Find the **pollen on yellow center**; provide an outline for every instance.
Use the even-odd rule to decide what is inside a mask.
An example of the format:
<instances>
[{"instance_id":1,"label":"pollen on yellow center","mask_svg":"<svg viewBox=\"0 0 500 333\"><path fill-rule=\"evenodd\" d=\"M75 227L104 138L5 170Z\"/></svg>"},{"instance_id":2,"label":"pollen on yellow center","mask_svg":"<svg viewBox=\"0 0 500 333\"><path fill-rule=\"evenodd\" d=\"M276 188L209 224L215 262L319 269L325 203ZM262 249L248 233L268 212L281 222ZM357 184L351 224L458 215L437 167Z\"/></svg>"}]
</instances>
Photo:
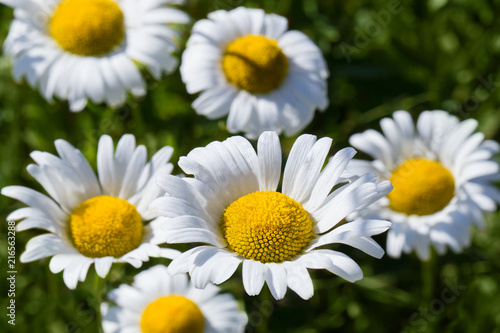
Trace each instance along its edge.
<instances>
[{"instance_id":1,"label":"pollen on yellow center","mask_svg":"<svg viewBox=\"0 0 500 333\"><path fill-rule=\"evenodd\" d=\"M85 201L73 211L70 217L69 228L70 236L76 249L85 256L93 258L98 258L107 256L120 257L129 252L137 248L142 243L143 229L143 225L141 217L134 206L125 200L116 197L106 196L98 196Z\"/></svg>"},{"instance_id":2,"label":"pollen on yellow center","mask_svg":"<svg viewBox=\"0 0 500 333\"><path fill-rule=\"evenodd\" d=\"M124 16L120 8L116 2L112 0L63 0L56 8L50 20L50 34L60 47L68 52L78 55L85 56L97 56L106 54L110 52L123 41L125 35Z\"/></svg>"},{"instance_id":3,"label":"pollen on yellow center","mask_svg":"<svg viewBox=\"0 0 500 333\"><path fill-rule=\"evenodd\" d=\"M281 193L272 191L262 191L248 194L233 202L225 211L220 222L222 233L229 249L248 259L251 259L265 263L274 262L278 263L293 259L303 251L311 242L314 237L313 228L313 223L309 215L302 205L293 199Z\"/></svg>"},{"instance_id":4,"label":"pollen on yellow center","mask_svg":"<svg viewBox=\"0 0 500 333\"><path fill-rule=\"evenodd\" d=\"M450 202L454 195L455 189L454 178L450 171L438 162L429 160L422 158L416 158L404 162L395 169L392 174L390 180L394 188L388 195L390 203L390 207L395 211L411 215L429 215L441 211Z\"/></svg>"},{"instance_id":5,"label":"pollen on yellow center","mask_svg":"<svg viewBox=\"0 0 500 333\"><path fill-rule=\"evenodd\" d=\"M143 312L140 323L142 333L202 333L204 329L205 323L204 315L196 304L186 297L178 295L168 295L160 298L149 304Z\"/></svg>"},{"instance_id":6,"label":"pollen on yellow center","mask_svg":"<svg viewBox=\"0 0 500 333\"><path fill-rule=\"evenodd\" d=\"M268 93L278 88L284 80L288 71L288 60L286 56L278 45L276 41L260 35L248 35L237 39L227 46L222 59L222 68L228 81L239 88L255 94L261 94Z\"/></svg>"}]
</instances>

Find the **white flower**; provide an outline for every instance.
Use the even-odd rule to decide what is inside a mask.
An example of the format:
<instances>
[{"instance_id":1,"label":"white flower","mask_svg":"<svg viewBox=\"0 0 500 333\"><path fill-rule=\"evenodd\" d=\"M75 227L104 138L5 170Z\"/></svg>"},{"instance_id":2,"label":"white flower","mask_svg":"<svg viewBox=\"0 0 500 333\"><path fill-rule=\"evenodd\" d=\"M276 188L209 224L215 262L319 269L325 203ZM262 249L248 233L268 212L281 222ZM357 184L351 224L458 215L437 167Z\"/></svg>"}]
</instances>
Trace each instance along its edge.
<instances>
[{"instance_id":1,"label":"white flower","mask_svg":"<svg viewBox=\"0 0 500 333\"><path fill-rule=\"evenodd\" d=\"M136 146L134 135L124 135L118 143L115 155L112 138L104 134L99 141L97 156L98 179L82 153L64 140L57 140L55 144L59 157L46 152L35 151L30 155L37 164L30 164L27 168L28 172L48 191L49 197L32 189L20 186L9 186L2 189L1 194L18 200L29 206L12 212L6 219L10 220L23 220L17 224L17 231L35 228L43 229L50 232L32 238L26 245L26 250L19 259L24 263L52 256L49 267L54 274L64 270L63 277L65 283L70 289L74 289L79 281L84 281L90 264L94 263L97 274L104 278L114 262L127 262L138 268L151 257L160 257L172 258L179 254L176 250L161 248L150 242L155 233L154 227L145 222L157 217L148 210L149 203L165 193L154 184L159 173L171 173L173 165L168 162L174 150L170 147L164 147L147 163L147 152L144 146Z\"/></svg>"},{"instance_id":2,"label":"white flower","mask_svg":"<svg viewBox=\"0 0 500 333\"><path fill-rule=\"evenodd\" d=\"M209 285L204 289L197 289L192 286L185 274L181 274L171 277L167 272L166 267L157 265L136 275L132 286L122 285L108 294L108 298L119 306L111 307L106 303L101 304L101 310L103 314L103 328L105 333L150 333L155 332L190 333L234 333L243 332L248 320L246 314L238 310L237 301L229 294L218 295L220 289L213 285Z\"/></svg>"},{"instance_id":3,"label":"white flower","mask_svg":"<svg viewBox=\"0 0 500 333\"><path fill-rule=\"evenodd\" d=\"M245 132L248 138L257 138L264 130L283 131L289 136L301 131L312 121L315 109L324 110L328 104L326 80L328 76L328 70L320 49L304 34L298 31L287 31L288 25L286 18L273 14L265 14L263 10L240 7L230 11L219 10L209 14L207 19L198 21L194 26L183 57L180 70L188 92L192 94L202 92L200 96L194 101L193 106L197 113L212 119L220 118L228 114L227 128L230 133Z\"/></svg>"},{"instance_id":4,"label":"white flower","mask_svg":"<svg viewBox=\"0 0 500 333\"><path fill-rule=\"evenodd\" d=\"M13 58L15 80L21 80L24 76L31 86L39 89L44 98L51 102L54 97L64 100L69 100L71 111L81 111L86 105L88 98L95 103L105 103L114 107L125 103L127 91L136 96L143 96L146 92L145 83L135 62L140 63L158 80L163 73L170 73L177 67L177 61L171 54L179 48L174 41L178 34L166 24L189 22L189 18L184 12L166 6L174 4L182 4L183 0L162 0L152 1L130 0L57 0L49 1L27 0L0 0L0 2L14 8L15 17L4 45L4 52Z\"/></svg>"},{"instance_id":5,"label":"white flower","mask_svg":"<svg viewBox=\"0 0 500 333\"><path fill-rule=\"evenodd\" d=\"M421 114L415 126L409 113L405 111L396 111L392 118L383 118L380 124L384 135L374 130L368 130L361 134L355 134L349 139L352 145L370 155L374 161L353 160L346 170L359 175L369 172L377 172L381 180L389 179L395 188L389 195L362 212L362 218L380 218L390 220L393 224L387 239L387 253L393 257L400 257L402 252L409 253L415 250L421 261L430 257L430 245L433 244L439 254L444 254L448 245L454 252L459 252L470 243L469 226L474 222L483 226L483 211L494 211L500 199L500 191L490 183L500 178L499 165L490 158L500 149L496 142L489 140L485 141L482 133L472 134L477 126L477 120L471 119L459 122L457 118L444 111L426 111Z\"/></svg>"},{"instance_id":6,"label":"white flower","mask_svg":"<svg viewBox=\"0 0 500 333\"><path fill-rule=\"evenodd\" d=\"M278 135L274 132L263 132L258 141L258 155L247 140L237 135L222 142L213 142L206 147L195 149L180 159L179 166L188 174L193 174L194 178L179 178L168 175L159 177L158 185L168 193L164 197L156 199L151 206L161 217L154 222L160 231L152 242L185 243L193 242L206 243L183 253L170 264L169 269L171 273L189 272L195 287L204 288L210 281L218 285L231 277L239 265L243 263L243 284L249 296L258 294L266 281L275 299L283 299L288 286L305 300L313 296L313 285L307 269L326 269L352 282L362 278L362 271L356 263L343 253L319 247L333 243L347 244L378 258L385 252L370 236L384 232L390 227L390 222L378 220L365 220L339 225L348 214L363 208L387 194L392 188L389 182L375 183L377 177L374 173L364 175L355 181L344 185L345 181L339 177L356 151L348 148L339 151L322 171L323 165L332 141L329 137L317 141L314 135L301 135L292 147L284 172L281 192L277 192L281 171L281 150Z\"/></svg>"}]
</instances>

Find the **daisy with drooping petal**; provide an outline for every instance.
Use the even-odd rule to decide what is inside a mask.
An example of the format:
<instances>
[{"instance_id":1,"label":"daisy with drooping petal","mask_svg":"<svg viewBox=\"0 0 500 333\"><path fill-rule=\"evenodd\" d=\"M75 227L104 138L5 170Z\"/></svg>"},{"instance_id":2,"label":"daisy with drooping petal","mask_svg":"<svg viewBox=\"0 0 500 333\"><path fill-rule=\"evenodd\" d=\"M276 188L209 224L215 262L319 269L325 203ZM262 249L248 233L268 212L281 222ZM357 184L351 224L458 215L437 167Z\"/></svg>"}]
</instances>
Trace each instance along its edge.
<instances>
[{"instance_id":1,"label":"daisy with drooping petal","mask_svg":"<svg viewBox=\"0 0 500 333\"><path fill-rule=\"evenodd\" d=\"M457 118L444 111L425 111L418 118L416 129L410 114L405 111L398 111L393 114L393 119L385 118L381 121L382 134L374 130L368 130L363 133L354 135L349 139L352 145L373 157L374 161L352 160L347 169L349 172L360 175L369 172L376 172L382 180L389 179L395 188L390 194L362 212L361 218L380 218L390 220L393 224L387 239L387 253L393 257L400 257L402 252L409 253L415 250L421 261L430 258L430 245L433 245L439 254L444 254L447 246L457 253L470 244L469 229L471 222L483 226L483 211L495 211L500 199L500 192L491 182L500 179L499 164L490 158L500 149L496 142L489 140L484 141L483 133L473 133L477 126L477 120L471 119L459 122Z\"/></svg>"},{"instance_id":2,"label":"daisy with drooping petal","mask_svg":"<svg viewBox=\"0 0 500 333\"><path fill-rule=\"evenodd\" d=\"M79 281L84 281L90 265L94 263L97 274L104 279L114 262L127 262L138 268L151 257L160 257L173 258L178 254L177 250L161 248L150 242L155 233L154 225L143 222L155 219L156 215L148 210L149 203L165 193L154 184L158 175L172 172L173 165L168 162L174 150L170 147L164 147L147 163L147 152L144 146L136 146L134 135L124 135L118 143L115 154L112 139L105 134L99 141L97 156L98 178L80 151L64 140L57 140L55 144L59 157L46 152L35 151L30 155L37 164L30 164L26 170L44 187L50 197L29 188L18 186L6 186L0 191L4 195L18 200L30 206L13 211L6 220L23 220L17 224L17 231L35 228L43 229L50 232L32 238L26 245L26 250L20 257L21 262L29 262L52 256L49 267L54 274L63 271L64 282L70 289L74 289Z\"/></svg>"},{"instance_id":3,"label":"daisy with drooping petal","mask_svg":"<svg viewBox=\"0 0 500 333\"><path fill-rule=\"evenodd\" d=\"M194 26L182 59L180 70L188 92L192 94L201 92L200 96L193 102L193 107L198 114L214 119L228 115L227 128L230 133L245 132L247 137L255 139L264 131L271 130L291 135L299 132L312 121L315 109L324 110L328 104L326 80L328 76L328 72L325 61L319 48L304 34L298 31L287 31L288 25L286 18L273 14L265 14L264 10L240 7L230 11L219 10L209 14L207 19L198 21Z\"/></svg>"},{"instance_id":4,"label":"daisy with drooping petal","mask_svg":"<svg viewBox=\"0 0 500 333\"><path fill-rule=\"evenodd\" d=\"M248 320L246 314L238 310L237 301L229 294L219 294L219 288L211 284L204 289L195 289L189 281L186 273L170 277L166 267L157 265L136 275L132 286L122 285L108 294L108 298L119 306L111 307L106 303L102 304L101 309L103 316L103 328L105 333L234 333L243 332Z\"/></svg>"},{"instance_id":5,"label":"daisy with drooping petal","mask_svg":"<svg viewBox=\"0 0 500 333\"><path fill-rule=\"evenodd\" d=\"M359 266L345 254L321 247L333 243L347 244L380 259L383 249L370 237L388 230L390 222L378 220L365 220L338 225L348 214L365 207L388 193L392 188L389 182L374 183L377 177L373 172L347 184L339 178L356 151L351 148L343 149L336 154L323 170L323 165L331 145L331 138L323 138L317 141L314 135L301 135L292 147L284 172L281 192L277 192L281 171L281 150L278 135L274 132L265 132L259 137L257 154L247 139L238 136L232 137L222 142L213 142L204 148L196 148L180 160L179 164L186 174L193 174L194 178L181 178L165 175L159 178L158 184L168 194L153 201L151 208L162 216L153 222L159 232L152 241L159 243L206 243L183 253L170 264L169 270L172 274L189 272L195 287L202 288L210 282L219 284L227 280L242 262L243 285L249 295L258 295L266 281L274 298L282 299L289 287L305 300L313 296L313 285L307 269L326 269L351 282L362 278L362 272Z\"/></svg>"},{"instance_id":6,"label":"daisy with drooping petal","mask_svg":"<svg viewBox=\"0 0 500 333\"><path fill-rule=\"evenodd\" d=\"M86 105L88 98L95 103L105 103L114 107L125 103L127 91L136 96L143 96L146 92L145 83L139 70L135 63L141 64L158 80L163 73L170 73L177 67L177 61L171 54L179 48L174 41L178 34L166 25L176 23L187 23L190 19L184 12L166 5L183 4L183 0L163 0L151 1L129 0L57 0L51 1L29 0L0 0L0 2L14 8L15 17L4 45L4 52L13 58L15 80L21 80L24 76L31 86L39 89L44 98L51 102L54 97L64 100L68 100L72 111L81 111Z\"/></svg>"}]
</instances>

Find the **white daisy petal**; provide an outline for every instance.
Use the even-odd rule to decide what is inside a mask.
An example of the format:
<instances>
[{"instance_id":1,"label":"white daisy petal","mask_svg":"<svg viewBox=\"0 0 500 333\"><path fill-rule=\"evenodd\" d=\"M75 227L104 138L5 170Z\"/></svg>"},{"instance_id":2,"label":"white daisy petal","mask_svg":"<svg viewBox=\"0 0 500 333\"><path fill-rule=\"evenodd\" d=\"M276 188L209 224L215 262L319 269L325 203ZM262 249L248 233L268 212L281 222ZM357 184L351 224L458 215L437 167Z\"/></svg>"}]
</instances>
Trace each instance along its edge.
<instances>
[{"instance_id":1,"label":"white daisy petal","mask_svg":"<svg viewBox=\"0 0 500 333\"><path fill-rule=\"evenodd\" d=\"M284 265L274 263L265 264L268 268L267 273L265 279L271 293L276 300L282 299L285 295L287 288L287 279L286 275L287 275Z\"/></svg>"},{"instance_id":2,"label":"white daisy petal","mask_svg":"<svg viewBox=\"0 0 500 333\"><path fill-rule=\"evenodd\" d=\"M358 238L368 237L379 234L388 230L391 226L390 222L379 220L359 220L344 224L334 229L330 232L321 236L317 241L312 244L308 251L315 248L328 244L335 243L341 243L348 244L353 238L357 239Z\"/></svg>"},{"instance_id":3,"label":"white daisy petal","mask_svg":"<svg viewBox=\"0 0 500 333\"><path fill-rule=\"evenodd\" d=\"M105 257L101 258L95 259L95 268L97 273L101 278L105 278L109 271L113 262L113 257Z\"/></svg>"},{"instance_id":4,"label":"white daisy petal","mask_svg":"<svg viewBox=\"0 0 500 333\"><path fill-rule=\"evenodd\" d=\"M266 277L268 273L268 266L260 262L252 260L243 260L243 266L242 270L243 282L244 288L248 295L254 296L259 294L264 284Z\"/></svg>"},{"instance_id":5,"label":"white daisy petal","mask_svg":"<svg viewBox=\"0 0 500 333\"><path fill-rule=\"evenodd\" d=\"M314 292L314 287L312 281L308 272L306 268L302 266L298 265L286 265L287 283L290 288L294 291L302 298L307 300L313 296Z\"/></svg>"},{"instance_id":6,"label":"white daisy petal","mask_svg":"<svg viewBox=\"0 0 500 333\"><path fill-rule=\"evenodd\" d=\"M221 142L214 142L204 147L196 148L185 157L181 157L179 164L185 173L190 174L195 178L176 179L172 176L161 177L159 184L166 192L164 196L153 203L153 208L161 216L153 222L154 229L161 229L159 237L170 243L204 243L209 245L196 246L175 258L168 268L169 274L190 273L195 287L203 288L211 282L220 283L226 281L243 261L242 277L245 290L249 295L258 295L266 282L274 299L283 299L289 286L302 298L307 299L313 295L313 285L306 268L325 269L350 281L355 281L363 276L358 265L343 253L327 250L316 250L317 247L337 242L349 245L380 259L385 251L370 237L388 230L391 223L378 219L367 219L357 222L353 222L334 228L344 216L364 208L388 193L392 187L388 181L375 184L377 176L373 174L363 175L352 181L346 182L341 176L354 153L353 149L345 149L334 157L322 172L321 169L331 146L331 139L323 138L316 141L316 137L309 135L300 136L292 148L284 173L283 192L275 192L280 180L281 151L277 133L263 132L257 142L258 155L248 141L241 137L233 137ZM335 211L341 211L336 221L320 221L316 223L318 214L335 216ZM340 188L329 194L339 184ZM309 198L308 204L301 204Z\"/></svg>"},{"instance_id":7,"label":"white daisy petal","mask_svg":"<svg viewBox=\"0 0 500 333\"><path fill-rule=\"evenodd\" d=\"M74 289L79 281L84 281L90 266L94 264L97 273L101 278L105 278L114 262L127 262L138 268L151 257L163 257L171 259L178 256L179 252L173 249L159 248L153 241L165 236L155 226L159 223L153 220L149 226L148 221L157 217L153 214L145 214L135 204L139 203L147 207L164 192L160 190L149 191L146 196L140 193L154 185L159 171L170 172L168 160L172 154L172 148L166 147L146 165L147 150L142 146L136 147L134 136L124 135L118 144L115 155L112 139L104 134L99 141L97 161L99 176L98 179L83 155L70 144L62 140L57 140L55 144L60 157L44 152L34 152L30 155L36 163L28 166L28 170L40 183L51 196L46 196L31 189L18 186L9 186L2 189L2 194L18 200L28 205L9 214L8 219L21 220L17 225L18 231L36 228L44 229L49 232L32 238L26 245L26 249L19 259L23 262L30 262L52 256L49 266L52 272L57 273L64 271L63 279L68 288ZM214 239L213 243L223 246L219 236L212 233ZM131 202L117 196L131 197Z\"/></svg>"},{"instance_id":8,"label":"white daisy petal","mask_svg":"<svg viewBox=\"0 0 500 333\"><path fill-rule=\"evenodd\" d=\"M261 9L239 7L230 11L220 10L208 14L208 18L195 23L182 58L182 62L180 70L182 78L190 94L201 93L192 105L198 114L203 115L210 119L216 119L224 116L229 112L227 120L227 130L232 133L244 132L248 138L254 139L266 131L284 132L288 135L293 135L308 125L312 120L316 109L324 110L328 105L327 86L328 71L321 51L306 35L296 31L287 31L288 23L286 18L273 14L267 14ZM267 66L267 62L272 64L272 70L255 71L245 68L257 58L259 63L264 62L263 67ZM267 52L267 47L276 48L277 52Z\"/></svg>"},{"instance_id":9,"label":"white daisy petal","mask_svg":"<svg viewBox=\"0 0 500 333\"><path fill-rule=\"evenodd\" d=\"M387 254L394 258L399 258L402 254L405 242L405 236L406 234L400 230L395 226L390 230L389 231L387 237Z\"/></svg>"},{"instance_id":10,"label":"white daisy petal","mask_svg":"<svg viewBox=\"0 0 500 333\"><path fill-rule=\"evenodd\" d=\"M103 315L103 327L106 332L142 332L144 325L151 325L164 331L169 331L173 329L186 331L197 330L201 327L204 332L224 333L228 332L243 333L248 320L246 314L240 311L234 297L228 294L219 294L220 288L210 284L204 289L196 289L188 280L185 274L170 276L164 266L155 266L136 275L132 286L122 285L108 294L108 298L118 305L113 307L106 303L102 303ZM177 316L179 310L187 312L187 316ZM175 311L170 308L173 304Z\"/></svg>"},{"instance_id":11,"label":"white daisy petal","mask_svg":"<svg viewBox=\"0 0 500 333\"><path fill-rule=\"evenodd\" d=\"M216 119L221 117L227 115L233 102L237 95L237 91L231 87L222 86L220 87L213 88L205 91L194 101L192 106L196 110L198 114L203 115L210 119Z\"/></svg>"},{"instance_id":12,"label":"white daisy petal","mask_svg":"<svg viewBox=\"0 0 500 333\"><path fill-rule=\"evenodd\" d=\"M374 162L353 160L348 167L344 177L353 182L362 174L369 171L375 171L381 181L378 185L377 195L372 197L381 199L360 211L347 216L347 220L360 220L368 218L381 218L390 220L394 224L387 237L387 252L390 257L400 258L401 254L415 252L421 260L428 260L432 254L429 246L433 245L440 256L445 253L448 246L457 253L470 243L470 225L474 223L481 227L484 221L483 212L496 211L500 198L500 192L491 184L500 179L500 167L493 157L500 147L495 141L484 141L484 133L473 133L478 124L476 120L470 119L461 122L454 116L443 110L423 111L417 120L416 128L409 113L405 111L394 112L393 119L388 118L382 119L381 125L384 136L372 130L351 137L351 142L374 158ZM353 246L370 251L375 255L381 253L375 244L361 244L356 240ZM387 179L392 182L393 188L388 184ZM387 144L382 144L382 140L386 140ZM387 197L380 198L388 193ZM321 219L318 224L321 228Z\"/></svg>"},{"instance_id":13,"label":"white daisy petal","mask_svg":"<svg viewBox=\"0 0 500 333\"><path fill-rule=\"evenodd\" d=\"M361 269L351 258L340 252L329 250L316 250L303 255L298 261L307 268L318 269L324 268L350 282L355 282L363 277L363 273Z\"/></svg>"},{"instance_id":14,"label":"white daisy petal","mask_svg":"<svg viewBox=\"0 0 500 333\"><path fill-rule=\"evenodd\" d=\"M380 197L377 193L377 187L374 183L368 182L373 178L373 174L367 174L362 176L347 186L342 187L331 194L332 198L322 207L312 214L316 221L318 221L317 226L319 232L322 233L327 231L347 216L353 212L364 207L368 204L372 203Z\"/></svg>"},{"instance_id":15,"label":"white daisy petal","mask_svg":"<svg viewBox=\"0 0 500 333\"><path fill-rule=\"evenodd\" d=\"M279 182L281 171L281 149L278 136L275 132L265 132L259 137L258 144L259 171L259 182L261 191L275 191Z\"/></svg>"},{"instance_id":16,"label":"white daisy petal","mask_svg":"<svg viewBox=\"0 0 500 333\"><path fill-rule=\"evenodd\" d=\"M311 196L308 201L304 205L308 210L313 211L321 206L333 187L337 184L340 177L356 152L353 148L344 148L335 154L322 172L312 190Z\"/></svg>"},{"instance_id":17,"label":"white daisy petal","mask_svg":"<svg viewBox=\"0 0 500 333\"><path fill-rule=\"evenodd\" d=\"M292 196L292 190L296 187L295 183L300 181L294 177L299 173L302 166L305 161L308 154L311 149L316 141L316 137L312 135L305 134L300 136L293 145L288 158L283 175L283 179L282 192Z\"/></svg>"},{"instance_id":18,"label":"white daisy petal","mask_svg":"<svg viewBox=\"0 0 500 333\"><path fill-rule=\"evenodd\" d=\"M190 21L188 15L179 9L170 8L171 2L114 1L106 4L108 10L97 10L93 6L102 4L89 5L90 10L74 9L75 3L71 7L74 12L68 13L68 7L60 6L63 0L56 0L49 3L25 0L16 2L4 1L6 5L15 8L13 22L4 46L5 53L13 59L14 79L19 80L25 77L31 86L38 89L45 99L51 101L56 97L68 101L71 111L78 112L84 109L89 99L97 104L104 103L114 107L124 104L128 92L135 96L145 95L145 83L134 61L138 61L154 76L159 79L163 73L170 73L175 69L177 61L172 54L179 49L176 43L178 33L168 23L184 24ZM95 16L91 18L97 22L118 22L123 19L123 25L111 24L99 24L104 31L96 37L96 31L85 26L79 27L73 22L86 22L88 13ZM69 20L60 17L71 14L74 19L69 26ZM109 44L101 42L102 34L110 38ZM61 37L62 30L65 37Z\"/></svg>"}]
</instances>

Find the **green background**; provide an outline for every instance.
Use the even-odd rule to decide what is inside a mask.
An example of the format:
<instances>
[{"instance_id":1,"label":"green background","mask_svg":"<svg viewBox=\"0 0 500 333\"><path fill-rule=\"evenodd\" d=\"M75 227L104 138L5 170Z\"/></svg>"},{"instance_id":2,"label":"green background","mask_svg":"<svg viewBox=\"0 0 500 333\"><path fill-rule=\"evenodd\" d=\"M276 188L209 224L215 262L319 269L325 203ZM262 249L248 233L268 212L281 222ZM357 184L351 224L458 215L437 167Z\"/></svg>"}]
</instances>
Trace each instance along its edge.
<instances>
[{"instance_id":1,"label":"green background","mask_svg":"<svg viewBox=\"0 0 500 333\"><path fill-rule=\"evenodd\" d=\"M215 0L211 1L189 1L185 9L196 21L215 9L231 9L237 6L257 7L288 17L290 28L305 32L323 51L331 74L328 84L330 107L323 113L318 113L304 132L334 138L331 154L348 145L348 136L368 128L379 129L378 121L398 109L408 109L416 118L422 110L445 109L461 119L474 118L479 120L479 129L490 139L499 140L500 75L498 65L500 50L500 1L475 0L391 1L374 0L342 1L265 1ZM259 297L247 297L242 289L240 273L221 286L238 298L250 317L248 332L500 332L500 235L499 214L487 216L486 231L473 230L472 246L460 254L450 253L423 264L413 254L397 260L386 257L379 261L351 248L341 248L361 265L366 277L353 285L324 271L311 271L315 286L315 296L306 302L289 290L284 301L272 301L266 286ZM178 71L159 82L150 81L147 96L139 100L130 98L125 106L116 110L92 104L81 113L70 113L66 102L48 103L26 84L13 83L9 58L0 57L0 187L17 184L44 191L26 172L30 151L37 150L55 153L53 141L61 137L81 149L94 167L98 139L103 134L110 134L116 141L123 133L133 133L139 143L147 146L150 156L166 144L175 148L173 163L192 149L229 136L225 128L225 119L212 121L196 115L190 105L195 96L187 95ZM26 264L17 263L16 327L7 326L6 221L0 229L1 313L0 332L96 332L96 302L92 294L95 272L92 267L85 283L81 283L76 291L69 291L62 281L62 274L53 275L48 269L48 259ZM114 266L105 287L106 291L132 279L137 270L130 266ZM2 6L0 10L0 40L5 40L12 17L12 9ZM16 252L19 257L28 240L41 232L31 229L17 234ZM0 220L21 204L5 197L0 197ZM295 138L282 138L283 152L287 154ZM156 258L143 267L168 262ZM385 246L385 235L375 237ZM190 27L184 33L184 43Z\"/></svg>"}]
</instances>

